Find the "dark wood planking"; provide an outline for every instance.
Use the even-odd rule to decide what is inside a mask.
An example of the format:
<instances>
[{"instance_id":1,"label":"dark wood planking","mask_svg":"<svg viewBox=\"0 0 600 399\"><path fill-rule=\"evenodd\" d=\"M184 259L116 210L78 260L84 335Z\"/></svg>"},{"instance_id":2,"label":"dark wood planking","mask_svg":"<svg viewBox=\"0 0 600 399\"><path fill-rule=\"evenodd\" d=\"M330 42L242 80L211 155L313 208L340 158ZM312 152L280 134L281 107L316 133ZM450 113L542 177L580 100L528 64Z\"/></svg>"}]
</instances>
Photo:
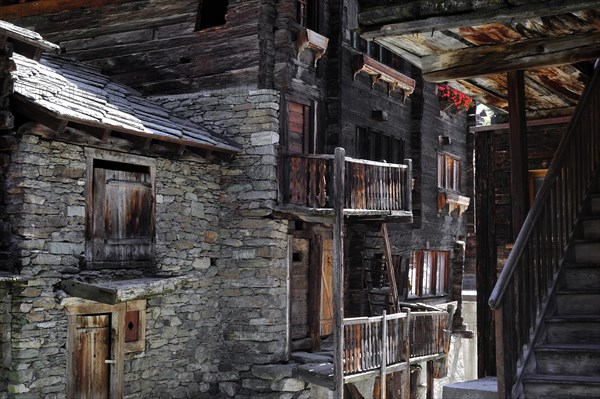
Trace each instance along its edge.
<instances>
[{"instance_id":1,"label":"dark wood planking","mask_svg":"<svg viewBox=\"0 0 600 399\"><path fill-rule=\"evenodd\" d=\"M597 8L599 4L594 0L574 0L570 1L558 0L546 1L543 8L536 2L528 2L524 4L508 5L504 2L495 0L486 0L478 2L473 5L473 1L462 1L446 0L441 2L419 1L413 2L395 1L396 5L387 3L385 7L368 7L373 3L366 0L363 2L363 10L359 15L359 22L365 31L365 37L373 38L379 36L391 36L420 33L429 33L433 30L446 29L483 25L493 22L510 22L514 20L563 14Z\"/></svg>"},{"instance_id":2,"label":"dark wood planking","mask_svg":"<svg viewBox=\"0 0 600 399\"><path fill-rule=\"evenodd\" d=\"M422 58L423 75L426 80L434 82L441 82L459 79L466 79L478 76L500 73L516 70L522 70L565 65L593 59L600 57L600 32L550 38L532 39L511 43L461 49L439 54L428 55Z\"/></svg>"},{"instance_id":3,"label":"dark wood planking","mask_svg":"<svg viewBox=\"0 0 600 399\"><path fill-rule=\"evenodd\" d=\"M81 8L82 4L81 0L37 0L35 1L22 1L18 4L0 6L0 15L6 20L43 14L54 13L71 10L76 10ZM92 8L101 7L110 4L118 4L139 1L137 0L85 0L85 7Z\"/></svg>"}]
</instances>

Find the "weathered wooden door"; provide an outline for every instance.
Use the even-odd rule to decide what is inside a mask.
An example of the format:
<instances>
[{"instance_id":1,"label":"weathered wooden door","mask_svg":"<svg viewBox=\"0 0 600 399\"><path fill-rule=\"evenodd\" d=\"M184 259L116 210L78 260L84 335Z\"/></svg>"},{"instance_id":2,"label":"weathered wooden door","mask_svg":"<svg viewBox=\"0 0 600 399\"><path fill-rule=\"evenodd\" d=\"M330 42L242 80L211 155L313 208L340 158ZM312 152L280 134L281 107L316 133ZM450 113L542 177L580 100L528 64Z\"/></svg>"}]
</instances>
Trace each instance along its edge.
<instances>
[{"instance_id":1,"label":"weathered wooden door","mask_svg":"<svg viewBox=\"0 0 600 399\"><path fill-rule=\"evenodd\" d=\"M309 240L294 238L292 242L291 277L291 339L298 339L305 338L309 336L308 314L308 290L309 268Z\"/></svg>"},{"instance_id":2,"label":"weathered wooden door","mask_svg":"<svg viewBox=\"0 0 600 399\"><path fill-rule=\"evenodd\" d=\"M110 365L105 361L111 359L111 333L110 314L101 314L97 315L85 315L77 316L77 324L75 328L75 371L74 398L81 399L105 399L109 398L110 377Z\"/></svg>"},{"instance_id":3,"label":"weathered wooden door","mask_svg":"<svg viewBox=\"0 0 600 399\"><path fill-rule=\"evenodd\" d=\"M320 327L321 331L321 336L331 335L333 332L333 323L334 319L333 308L333 239L323 239L322 262L321 295Z\"/></svg>"}]
</instances>

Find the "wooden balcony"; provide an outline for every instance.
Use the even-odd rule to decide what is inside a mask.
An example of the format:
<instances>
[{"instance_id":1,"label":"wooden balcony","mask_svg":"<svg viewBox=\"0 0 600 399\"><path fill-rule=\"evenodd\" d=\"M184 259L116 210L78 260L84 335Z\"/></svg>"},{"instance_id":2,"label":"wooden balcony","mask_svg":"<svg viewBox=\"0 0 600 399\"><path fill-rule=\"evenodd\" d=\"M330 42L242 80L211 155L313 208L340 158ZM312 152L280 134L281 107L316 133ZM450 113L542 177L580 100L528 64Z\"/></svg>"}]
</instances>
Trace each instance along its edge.
<instances>
[{"instance_id":1,"label":"wooden balcony","mask_svg":"<svg viewBox=\"0 0 600 399\"><path fill-rule=\"evenodd\" d=\"M386 375L408 369L411 363L431 362L446 358L450 342L450 325L454 308L449 306L448 311L431 311L405 312L373 317L345 318L342 323L343 335L343 344L342 359L344 384L353 383L373 377ZM298 366L295 372L296 377L334 390L335 373L332 353L320 352L318 359L322 359L328 355L332 362L305 363ZM410 397L410 383L402 386L404 399ZM311 359L307 356L297 356L291 355L294 359ZM383 377L379 381L386 381ZM381 392L386 389L382 386Z\"/></svg>"},{"instance_id":2,"label":"wooden balcony","mask_svg":"<svg viewBox=\"0 0 600 399\"><path fill-rule=\"evenodd\" d=\"M412 222L412 167L411 160L405 160L405 164L396 164L363 160L344 157L343 176L344 181L339 183L344 189L343 212L344 216L358 218L363 220L374 219L408 223ZM333 177L335 172L334 155L299 155L282 155L281 195L279 213L290 215L309 221L334 220L333 194Z\"/></svg>"}]
</instances>

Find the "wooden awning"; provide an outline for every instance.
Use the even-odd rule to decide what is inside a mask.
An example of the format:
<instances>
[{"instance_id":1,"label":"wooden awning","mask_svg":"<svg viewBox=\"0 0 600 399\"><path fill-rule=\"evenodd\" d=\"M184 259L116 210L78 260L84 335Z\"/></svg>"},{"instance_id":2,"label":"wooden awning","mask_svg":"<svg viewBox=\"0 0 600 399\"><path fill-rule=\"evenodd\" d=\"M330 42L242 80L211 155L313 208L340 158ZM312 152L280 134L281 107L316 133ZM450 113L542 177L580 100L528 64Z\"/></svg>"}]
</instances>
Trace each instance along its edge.
<instances>
[{"instance_id":1,"label":"wooden awning","mask_svg":"<svg viewBox=\"0 0 600 399\"><path fill-rule=\"evenodd\" d=\"M192 279L192 276L185 275L174 277L145 277L133 279L97 282L86 282L78 280L63 280L60 285L61 289L71 296L108 304L115 304L138 299L142 299L174 291L180 287L183 283Z\"/></svg>"},{"instance_id":2,"label":"wooden awning","mask_svg":"<svg viewBox=\"0 0 600 399\"><path fill-rule=\"evenodd\" d=\"M374 40L422 69L424 78L432 82L448 82L454 87L497 109L508 111L508 100L506 71L526 70L526 86L527 110L530 115L540 117L571 114L593 69L593 61L600 56L600 9L597 1L583 0L520 1L514 4L492 0L472 1L438 0L434 1L362 0L359 21L363 37Z\"/></svg>"}]
</instances>

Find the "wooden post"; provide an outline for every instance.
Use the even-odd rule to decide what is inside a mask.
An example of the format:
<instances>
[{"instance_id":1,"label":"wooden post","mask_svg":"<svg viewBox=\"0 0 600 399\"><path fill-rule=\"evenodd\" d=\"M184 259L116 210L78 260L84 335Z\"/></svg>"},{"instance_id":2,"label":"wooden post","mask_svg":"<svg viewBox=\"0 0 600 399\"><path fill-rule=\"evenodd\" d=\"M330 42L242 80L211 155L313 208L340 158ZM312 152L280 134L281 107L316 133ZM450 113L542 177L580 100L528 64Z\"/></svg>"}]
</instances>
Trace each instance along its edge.
<instances>
[{"instance_id":1,"label":"wooden post","mask_svg":"<svg viewBox=\"0 0 600 399\"><path fill-rule=\"evenodd\" d=\"M333 256L334 268L333 272L334 310L334 382L335 391L334 396L337 399L343 399L343 388L344 384L343 371L343 330L344 306L343 296L344 266L344 248L343 241L345 184L344 180L345 172L345 150L339 147L335 149L334 162L334 199L335 221L333 232L333 238L334 250Z\"/></svg>"},{"instance_id":2,"label":"wooden post","mask_svg":"<svg viewBox=\"0 0 600 399\"><path fill-rule=\"evenodd\" d=\"M412 187L413 183L412 182L413 178L412 163L412 159L404 159L404 164L408 166L406 173L406 184L405 191L406 203L404 207L406 211L412 211Z\"/></svg>"},{"instance_id":3,"label":"wooden post","mask_svg":"<svg viewBox=\"0 0 600 399\"><path fill-rule=\"evenodd\" d=\"M386 311L384 308L382 315L381 343L381 368L380 366L381 374L381 399L386 399L386 381L387 353L388 349L387 344L387 330Z\"/></svg>"},{"instance_id":4,"label":"wooden post","mask_svg":"<svg viewBox=\"0 0 600 399\"><path fill-rule=\"evenodd\" d=\"M527 214L529 206L527 135L525 102L524 81L524 72L521 70L508 72L509 121L510 139L511 175L512 230L513 232L513 238L515 241Z\"/></svg>"},{"instance_id":5,"label":"wooden post","mask_svg":"<svg viewBox=\"0 0 600 399\"><path fill-rule=\"evenodd\" d=\"M407 314L405 324L404 323L403 347L405 355L406 367L406 373L405 371L406 378L404 384L404 394L403 399L410 399L411 391L411 381L410 358L411 354L410 349L410 338L411 312L410 308L404 308L403 311Z\"/></svg>"},{"instance_id":6,"label":"wooden post","mask_svg":"<svg viewBox=\"0 0 600 399\"><path fill-rule=\"evenodd\" d=\"M498 397L500 399L506 399L506 386L504 362L504 339L502 330L503 326L503 307L501 306L495 310L495 324L496 346L496 361L497 375Z\"/></svg>"},{"instance_id":7,"label":"wooden post","mask_svg":"<svg viewBox=\"0 0 600 399\"><path fill-rule=\"evenodd\" d=\"M392 305L390 310L393 314L398 311L398 291L393 261L392 262L391 246L389 240L388 232L386 223L382 223L381 230L382 240L385 262L390 288L391 293Z\"/></svg>"}]
</instances>

